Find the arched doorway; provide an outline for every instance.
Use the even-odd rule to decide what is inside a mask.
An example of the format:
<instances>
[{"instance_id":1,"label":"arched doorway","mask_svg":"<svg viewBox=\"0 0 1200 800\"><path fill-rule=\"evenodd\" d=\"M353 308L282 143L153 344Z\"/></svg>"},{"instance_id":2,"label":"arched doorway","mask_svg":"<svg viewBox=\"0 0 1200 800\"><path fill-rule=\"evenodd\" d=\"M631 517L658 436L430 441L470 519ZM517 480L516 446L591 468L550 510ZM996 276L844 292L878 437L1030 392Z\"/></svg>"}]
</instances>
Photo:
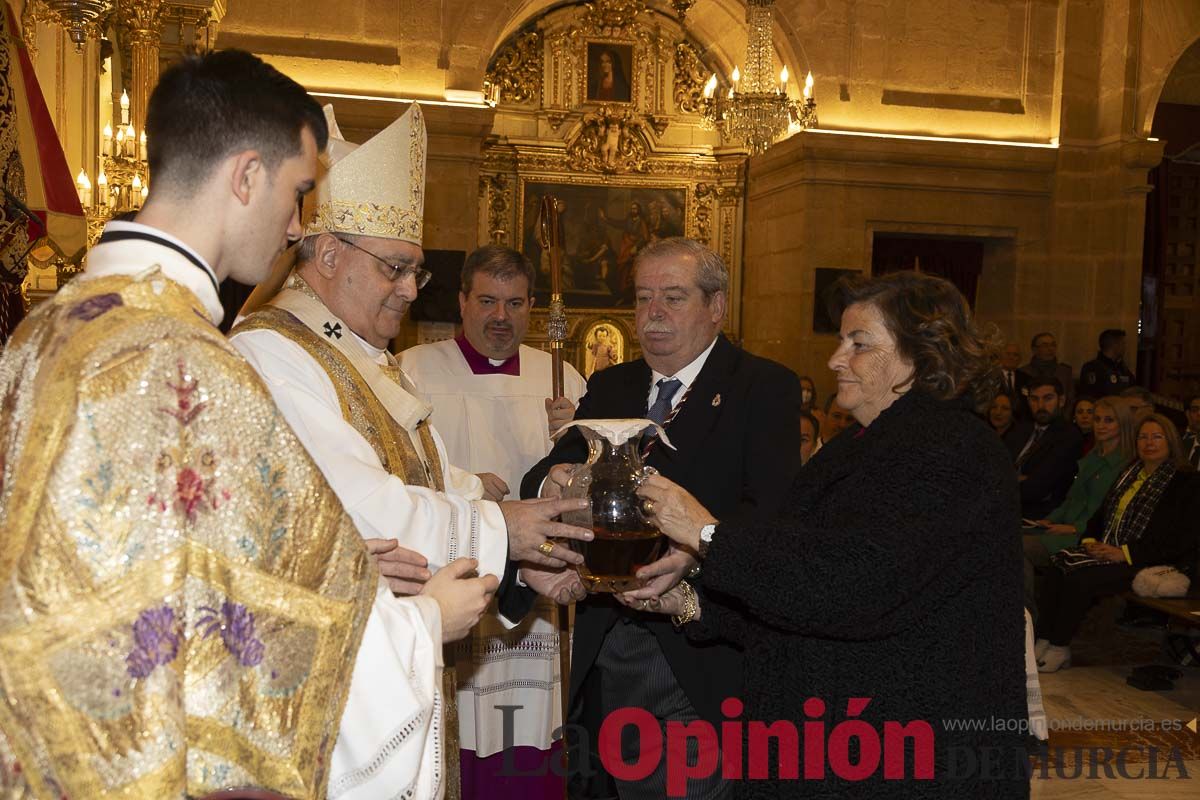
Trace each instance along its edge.
<instances>
[{"instance_id":1,"label":"arched doorway","mask_svg":"<svg viewBox=\"0 0 1200 800\"><path fill-rule=\"evenodd\" d=\"M1153 190L1147 199L1143 275L1143 303L1139 378L1160 394L1182 398L1200 391L1200 38L1183 53L1167 77L1153 116L1151 135L1165 142L1163 162L1150 173Z\"/></svg>"}]
</instances>

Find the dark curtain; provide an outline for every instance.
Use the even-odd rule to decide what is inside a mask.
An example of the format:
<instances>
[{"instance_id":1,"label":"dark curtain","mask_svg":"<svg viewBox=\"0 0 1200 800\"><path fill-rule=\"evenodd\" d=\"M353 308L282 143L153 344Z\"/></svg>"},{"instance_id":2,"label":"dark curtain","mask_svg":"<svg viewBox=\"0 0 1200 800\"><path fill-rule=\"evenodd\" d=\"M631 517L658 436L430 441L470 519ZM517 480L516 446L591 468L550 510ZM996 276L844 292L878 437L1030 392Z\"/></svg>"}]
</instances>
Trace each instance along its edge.
<instances>
[{"instance_id":1,"label":"dark curtain","mask_svg":"<svg viewBox=\"0 0 1200 800\"><path fill-rule=\"evenodd\" d=\"M907 236L891 234L876 234L873 241L872 272L877 275L908 269L917 269L922 272L944 278L956 286L974 309L979 280L983 269L983 242L978 240Z\"/></svg>"}]
</instances>

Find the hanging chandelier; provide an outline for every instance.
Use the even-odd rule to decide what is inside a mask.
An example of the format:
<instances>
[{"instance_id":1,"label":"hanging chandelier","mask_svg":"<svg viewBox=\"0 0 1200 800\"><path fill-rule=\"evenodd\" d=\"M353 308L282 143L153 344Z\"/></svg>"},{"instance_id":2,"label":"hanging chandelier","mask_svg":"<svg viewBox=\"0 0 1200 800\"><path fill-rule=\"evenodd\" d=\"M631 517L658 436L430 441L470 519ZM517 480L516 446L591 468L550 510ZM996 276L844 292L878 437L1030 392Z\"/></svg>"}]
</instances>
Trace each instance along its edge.
<instances>
[{"instance_id":1,"label":"hanging chandelier","mask_svg":"<svg viewBox=\"0 0 1200 800\"><path fill-rule=\"evenodd\" d=\"M774 47L772 34L773 0L748 0L748 15L749 29L746 52L746 69L743 76L735 65L727 94L718 95L718 78L714 73L705 85L701 105L703 127L720 130L723 138L739 141L754 155L764 152L791 128L805 129L817 126L816 102L813 93L813 79L811 71L807 74L801 100L795 101L787 96L788 69L784 66L777 79L773 70Z\"/></svg>"},{"instance_id":2,"label":"hanging chandelier","mask_svg":"<svg viewBox=\"0 0 1200 800\"><path fill-rule=\"evenodd\" d=\"M114 0L30 0L31 3L37 3L44 7L46 20L53 22L66 30L71 41L75 43L77 52L82 50L83 45L90 38L98 38L99 22L102 17L112 10Z\"/></svg>"}]
</instances>

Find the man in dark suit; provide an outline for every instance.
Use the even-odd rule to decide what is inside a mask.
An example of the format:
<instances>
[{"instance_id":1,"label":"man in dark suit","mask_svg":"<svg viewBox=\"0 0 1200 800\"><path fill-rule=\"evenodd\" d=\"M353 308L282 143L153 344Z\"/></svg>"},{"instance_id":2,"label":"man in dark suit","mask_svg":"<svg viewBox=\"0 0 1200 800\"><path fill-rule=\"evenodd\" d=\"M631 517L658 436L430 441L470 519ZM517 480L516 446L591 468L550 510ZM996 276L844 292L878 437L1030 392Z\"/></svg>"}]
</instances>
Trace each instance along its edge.
<instances>
[{"instance_id":1,"label":"man in dark suit","mask_svg":"<svg viewBox=\"0 0 1200 800\"><path fill-rule=\"evenodd\" d=\"M1028 383L1031 376L1019 368L1022 356L1020 346L1014 342L1008 342L1001 351L1000 360L1002 387L1002 392L1009 397L1015 420L1027 420L1031 417L1027 396Z\"/></svg>"},{"instance_id":2,"label":"man in dark suit","mask_svg":"<svg viewBox=\"0 0 1200 800\"><path fill-rule=\"evenodd\" d=\"M1063 387L1056 377L1033 378L1028 385L1028 404L1032 419L1013 426L1004 440L1013 456L1019 474L1022 518L1035 520L1043 519L1062 502L1074 479L1078 460L1082 451L1082 433L1062 417Z\"/></svg>"},{"instance_id":3,"label":"man in dark suit","mask_svg":"<svg viewBox=\"0 0 1200 800\"><path fill-rule=\"evenodd\" d=\"M575 418L647 418L663 420L674 450L657 441L650 447L646 463L685 488L722 520L742 513L773 512L782 501L800 465L800 384L795 374L781 365L739 350L720 333L727 302L728 274L719 256L692 240L670 237L642 249L635 260L636 328L645 357L593 374ZM608 713L625 706L643 707L655 716L664 732L667 720L721 722L720 702L741 693L741 655L722 644L694 645L662 615L640 613L604 595L593 595L577 605L568 720L587 729L592 750L589 756L571 742L571 797L661 798L665 796L665 755L655 772L642 781L612 781L601 769L595 752L600 724ZM588 446L578 431L571 431L526 475L521 488L523 497L559 495L573 465L587 460ZM638 592L645 610L698 564L687 551L676 550L638 573L649 582ZM689 781L689 797L724 798L731 794L731 784L721 782L719 768L709 781ZM640 760L638 733L629 725L621 747L627 764ZM591 781L579 770L588 768L598 773Z\"/></svg>"}]
</instances>

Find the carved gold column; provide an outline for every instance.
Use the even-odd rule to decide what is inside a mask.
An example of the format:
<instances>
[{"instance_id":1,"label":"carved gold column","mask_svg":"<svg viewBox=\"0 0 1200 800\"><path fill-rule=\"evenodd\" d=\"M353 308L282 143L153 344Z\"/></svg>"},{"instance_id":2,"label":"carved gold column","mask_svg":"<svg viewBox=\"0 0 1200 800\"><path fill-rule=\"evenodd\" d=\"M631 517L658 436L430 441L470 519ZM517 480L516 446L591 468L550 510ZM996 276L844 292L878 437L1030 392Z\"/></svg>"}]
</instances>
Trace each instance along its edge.
<instances>
[{"instance_id":1,"label":"carved gold column","mask_svg":"<svg viewBox=\"0 0 1200 800\"><path fill-rule=\"evenodd\" d=\"M159 52L161 44L163 0L120 0L117 10L119 23L125 31L130 54L131 82L129 87L131 122L138 132L144 130L147 102L159 76Z\"/></svg>"},{"instance_id":2,"label":"carved gold column","mask_svg":"<svg viewBox=\"0 0 1200 800\"><path fill-rule=\"evenodd\" d=\"M163 5L162 15L162 39L160 53L160 63L167 66L189 53L200 53L210 51L214 46L219 26L227 10L227 0L166 0Z\"/></svg>"}]
</instances>

